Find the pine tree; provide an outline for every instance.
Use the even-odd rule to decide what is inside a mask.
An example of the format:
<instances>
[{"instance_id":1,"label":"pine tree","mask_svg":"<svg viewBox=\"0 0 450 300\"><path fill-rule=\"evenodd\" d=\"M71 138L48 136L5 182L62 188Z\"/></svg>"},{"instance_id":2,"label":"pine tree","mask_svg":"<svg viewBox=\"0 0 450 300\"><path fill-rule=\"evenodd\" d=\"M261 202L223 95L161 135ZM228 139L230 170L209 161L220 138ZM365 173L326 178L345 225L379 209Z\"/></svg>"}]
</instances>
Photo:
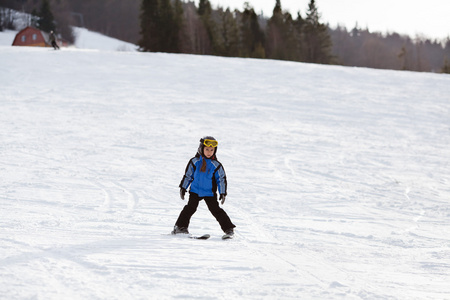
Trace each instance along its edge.
<instances>
[{"instance_id":1,"label":"pine tree","mask_svg":"<svg viewBox=\"0 0 450 300\"><path fill-rule=\"evenodd\" d=\"M295 42L297 47L297 60L300 61L305 61L306 56L305 51L305 42L304 29L305 21L302 17L299 11L297 14L297 18L294 22L293 20Z\"/></svg>"},{"instance_id":2,"label":"pine tree","mask_svg":"<svg viewBox=\"0 0 450 300\"><path fill-rule=\"evenodd\" d=\"M284 53L284 57L283 59L295 61L300 61L300 53L299 48L300 44L298 40L297 28L296 28L294 20L289 12L285 12L283 15L284 31L283 29L284 48L285 46Z\"/></svg>"},{"instance_id":3,"label":"pine tree","mask_svg":"<svg viewBox=\"0 0 450 300\"><path fill-rule=\"evenodd\" d=\"M241 25L240 29L241 35L241 56L246 57L265 58L264 41L264 34L260 27L257 15L252 7L251 8L247 2L241 17Z\"/></svg>"},{"instance_id":4,"label":"pine tree","mask_svg":"<svg viewBox=\"0 0 450 300\"><path fill-rule=\"evenodd\" d=\"M141 33L142 37L138 44L139 44L141 51L164 52L177 53L181 51L180 40L180 32L183 20L182 19L183 12L180 1L175 1L175 10L172 6L170 0L143 0L141 7Z\"/></svg>"},{"instance_id":5,"label":"pine tree","mask_svg":"<svg viewBox=\"0 0 450 300\"><path fill-rule=\"evenodd\" d=\"M39 15L38 28L43 31L46 32L55 31L56 27L55 26L54 17L51 10L50 5L48 0L43 0L40 10Z\"/></svg>"},{"instance_id":6,"label":"pine tree","mask_svg":"<svg viewBox=\"0 0 450 300\"><path fill-rule=\"evenodd\" d=\"M202 16L206 14L210 15L212 11L212 8L210 3L209 0L200 0L199 4L198 13L201 17Z\"/></svg>"},{"instance_id":7,"label":"pine tree","mask_svg":"<svg viewBox=\"0 0 450 300\"><path fill-rule=\"evenodd\" d=\"M141 38L138 43L141 51L154 51L152 52L160 51L160 34L158 30L159 16L159 5L158 0L143 0L141 6L141 14L140 18L141 24L141 28L140 35L141 33Z\"/></svg>"},{"instance_id":8,"label":"pine tree","mask_svg":"<svg viewBox=\"0 0 450 300\"><path fill-rule=\"evenodd\" d=\"M221 51L221 43L219 42L218 31L218 26L213 19L212 15L213 13L209 0L200 0L199 4L198 13L202 21L208 37L209 43L212 48L211 53L206 54L220 55Z\"/></svg>"},{"instance_id":9,"label":"pine tree","mask_svg":"<svg viewBox=\"0 0 450 300\"><path fill-rule=\"evenodd\" d=\"M239 32L236 20L228 7L225 12L220 11L221 16L220 41L219 48L220 52L215 54L226 56L234 57L239 56Z\"/></svg>"},{"instance_id":10,"label":"pine tree","mask_svg":"<svg viewBox=\"0 0 450 300\"><path fill-rule=\"evenodd\" d=\"M175 0L174 15L174 34L173 32L174 38L173 49L175 53L179 53L182 52L182 36L184 20L183 19L183 15L184 13L182 5L181 0Z\"/></svg>"},{"instance_id":11,"label":"pine tree","mask_svg":"<svg viewBox=\"0 0 450 300\"><path fill-rule=\"evenodd\" d=\"M294 22L290 13L288 12L283 13L280 0L276 0L276 2L271 19L269 20L267 30L266 53L269 58L287 60L299 60L299 51L297 38L297 34Z\"/></svg>"},{"instance_id":12,"label":"pine tree","mask_svg":"<svg viewBox=\"0 0 450 300\"><path fill-rule=\"evenodd\" d=\"M277 59L283 59L284 57L283 53L284 49L283 32L283 15L281 5L281 0L276 0L276 3L273 12L272 16L268 22L267 29L267 38L266 51L268 58Z\"/></svg>"},{"instance_id":13,"label":"pine tree","mask_svg":"<svg viewBox=\"0 0 450 300\"><path fill-rule=\"evenodd\" d=\"M160 38L159 40L161 48L160 49L161 52L178 52L176 48L178 37L178 32L176 32L176 28L174 20L174 13L171 5L170 0L160 0L159 11L159 17L160 15L158 26L158 31Z\"/></svg>"},{"instance_id":14,"label":"pine tree","mask_svg":"<svg viewBox=\"0 0 450 300\"><path fill-rule=\"evenodd\" d=\"M331 63L332 58L331 51L332 44L330 36L328 32L328 27L324 24L320 23L320 15L317 8L314 0L310 0L308 7L307 15L304 26L304 31L306 59L307 62L329 64L327 63Z\"/></svg>"}]
</instances>

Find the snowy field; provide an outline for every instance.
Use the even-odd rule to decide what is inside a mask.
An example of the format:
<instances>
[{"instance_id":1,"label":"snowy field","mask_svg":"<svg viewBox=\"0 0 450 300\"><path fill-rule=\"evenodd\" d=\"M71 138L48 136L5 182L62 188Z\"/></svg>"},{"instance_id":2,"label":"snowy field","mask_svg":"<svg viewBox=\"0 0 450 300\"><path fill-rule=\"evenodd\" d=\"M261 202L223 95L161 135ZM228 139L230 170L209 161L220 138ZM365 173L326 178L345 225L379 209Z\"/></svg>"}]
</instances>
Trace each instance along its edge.
<instances>
[{"instance_id":1,"label":"snowy field","mask_svg":"<svg viewBox=\"0 0 450 300\"><path fill-rule=\"evenodd\" d=\"M98 50L35 48L0 46L0 299L450 299L450 75L404 72L262 60ZM202 202L191 222L190 231L196 234L210 233L212 237L206 241L170 236L170 232L185 202L180 199L178 186L188 161L196 153L199 137L211 134L219 140L218 157L227 172L229 188L224 208L237 226L235 240L222 241L220 227Z\"/></svg>"}]
</instances>

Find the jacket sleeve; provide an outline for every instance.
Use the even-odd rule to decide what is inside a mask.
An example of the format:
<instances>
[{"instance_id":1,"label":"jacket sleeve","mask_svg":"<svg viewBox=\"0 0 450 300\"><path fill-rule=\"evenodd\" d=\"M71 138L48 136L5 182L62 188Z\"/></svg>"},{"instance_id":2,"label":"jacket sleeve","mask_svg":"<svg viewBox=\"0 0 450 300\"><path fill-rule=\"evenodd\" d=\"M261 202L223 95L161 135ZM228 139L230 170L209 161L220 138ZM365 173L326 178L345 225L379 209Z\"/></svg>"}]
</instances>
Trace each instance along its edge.
<instances>
[{"instance_id":1,"label":"jacket sleeve","mask_svg":"<svg viewBox=\"0 0 450 300\"><path fill-rule=\"evenodd\" d=\"M220 194L228 195L227 194L227 183L226 174L224 169L222 165L220 165L217 170L215 174L215 177L219 193Z\"/></svg>"},{"instance_id":2,"label":"jacket sleeve","mask_svg":"<svg viewBox=\"0 0 450 300\"><path fill-rule=\"evenodd\" d=\"M185 171L185 174L182 179L179 186L180 188L184 188L186 191L194 179L193 177L195 169L195 166L192 160L193 159L191 159L188 164Z\"/></svg>"}]
</instances>

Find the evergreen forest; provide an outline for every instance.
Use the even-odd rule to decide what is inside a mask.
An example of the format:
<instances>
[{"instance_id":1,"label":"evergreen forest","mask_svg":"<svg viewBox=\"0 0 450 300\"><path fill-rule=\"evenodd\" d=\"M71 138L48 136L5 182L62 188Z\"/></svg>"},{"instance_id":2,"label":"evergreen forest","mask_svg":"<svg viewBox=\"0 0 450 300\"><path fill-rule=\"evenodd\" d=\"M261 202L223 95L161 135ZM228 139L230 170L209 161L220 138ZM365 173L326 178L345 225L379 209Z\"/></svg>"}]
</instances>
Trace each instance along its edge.
<instances>
[{"instance_id":1,"label":"evergreen forest","mask_svg":"<svg viewBox=\"0 0 450 300\"><path fill-rule=\"evenodd\" d=\"M138 45L140 51L196 54L285 60L302 62L388 69L450 73L450 37L443 40L434 40L424 36L411 37L394 32L371 32L369 28L360 28L356 25L350 29L340 26L333 28L321 19L320 0L310 0L304 12L295 12L295 14L283 9L281 0L274 0L274 7L271 16L256 13L250 2L245 2L241 10L232 10L222 7L213 7L209 0L186 1L180 0L0 0L0 30L13 28L14 15L11 10L29 13L31 17L28 23L45 31L54 30L70 43L75 40L70 26L78 26Z\"/></svg>"}]
</instances>

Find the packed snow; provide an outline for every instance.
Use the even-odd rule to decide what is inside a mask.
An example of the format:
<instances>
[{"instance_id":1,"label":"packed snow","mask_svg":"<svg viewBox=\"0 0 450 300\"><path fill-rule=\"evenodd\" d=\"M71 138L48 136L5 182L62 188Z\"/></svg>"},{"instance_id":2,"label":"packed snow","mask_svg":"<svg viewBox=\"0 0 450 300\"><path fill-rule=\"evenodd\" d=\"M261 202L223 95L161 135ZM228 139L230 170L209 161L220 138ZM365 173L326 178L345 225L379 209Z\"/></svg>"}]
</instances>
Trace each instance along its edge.
<instances>
[{"instance_id":1,"label":"packed snow","mask_svg":"<svg viewBox=\"0 0 450 300\"><path fill-rule=\"evenodd\" d=\"M2 176L0 183L0 299L450 299L450 75L404 72L276 61L173 54L109 51L66 48L60 51L42 48L0 46L0 169ZM178 186L188 161L196 152L199 139L206 134L219 140L218 157L227 171L228 197L223 207L237 227L235 239L223 241L221 228L202 202L191 221L190 232L196 234L211 233L210 240L194 240L169 234L185 202L180 199Z\"/></svg>"}]
</instances>

